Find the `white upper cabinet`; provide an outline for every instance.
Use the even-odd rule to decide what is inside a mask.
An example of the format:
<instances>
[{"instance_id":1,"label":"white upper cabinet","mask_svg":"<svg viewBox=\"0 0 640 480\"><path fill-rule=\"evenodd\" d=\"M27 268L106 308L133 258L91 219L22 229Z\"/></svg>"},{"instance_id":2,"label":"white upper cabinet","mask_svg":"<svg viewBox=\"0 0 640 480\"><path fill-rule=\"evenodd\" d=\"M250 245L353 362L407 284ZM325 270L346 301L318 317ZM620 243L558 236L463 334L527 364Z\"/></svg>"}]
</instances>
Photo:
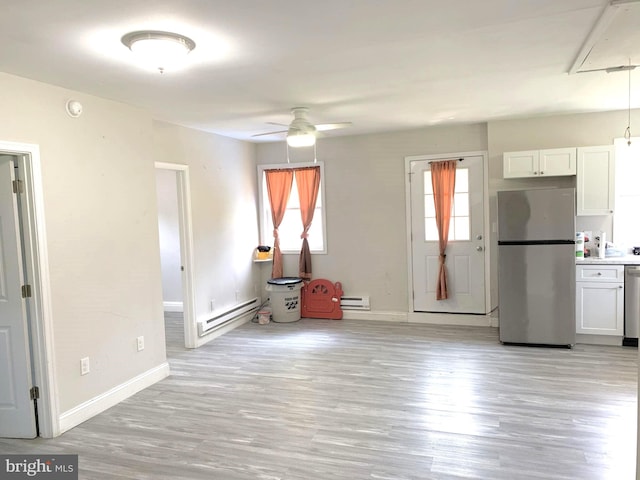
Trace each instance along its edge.
<instances>
[{"instance_id":1,"label":"white upper cabinet","mask_svg":"<svg viewBox=\"0 0 640 480\"><path fill-rule=\"evenodd\" d=\"M614 210L615 188L615 159L613 146L599 146L597 147L578 147L577 152L577 215L612 215Z\"/></svg>"},{"instance_id":2,"label":"white upper cabinet","mask_svg":"<svg viewBox=\"0 0 640 480\"><path fill-rule=\"evenodd\" d=\"M576 175L576 148L560 148L558 149L548 149L540 151L540 160L539 162L540 170L539 174L543 176L565 176Z\"/></svg>"},{"instance_id":3,"label":"white upper cabinet","mask_svg":"<svg viewBox=\"0 0 640 480\"><path fill-rule=\"evenodd\" d=\"M565 176L576 175L576 148L560 148L558 149L552 149L510 152L505 152L503 158L504 178L516 178L550 176Z\"/></svg>"}]
</instances>

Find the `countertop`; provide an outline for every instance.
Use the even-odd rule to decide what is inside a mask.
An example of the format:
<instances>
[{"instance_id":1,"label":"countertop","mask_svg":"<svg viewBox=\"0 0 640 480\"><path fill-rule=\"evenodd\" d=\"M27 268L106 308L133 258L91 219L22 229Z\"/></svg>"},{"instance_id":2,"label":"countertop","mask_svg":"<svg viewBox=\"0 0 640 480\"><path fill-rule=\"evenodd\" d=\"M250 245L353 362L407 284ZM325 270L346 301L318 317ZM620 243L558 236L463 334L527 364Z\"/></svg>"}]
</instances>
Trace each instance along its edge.
<instances>
[{"instance_id":1,"label":"countertop","mask_svg":"<svg viewBox=\"0 0 640 480\"><path fill-rule=\"evenodd\" d=\"M604 259L600 259L596 257L589 257L582 259L576 258L576 265L604 265L608 264L621 265L640 265L640 256L632 255L625 255L627 256L611 257L605 257Z\"/></svg>"}]
</instances>

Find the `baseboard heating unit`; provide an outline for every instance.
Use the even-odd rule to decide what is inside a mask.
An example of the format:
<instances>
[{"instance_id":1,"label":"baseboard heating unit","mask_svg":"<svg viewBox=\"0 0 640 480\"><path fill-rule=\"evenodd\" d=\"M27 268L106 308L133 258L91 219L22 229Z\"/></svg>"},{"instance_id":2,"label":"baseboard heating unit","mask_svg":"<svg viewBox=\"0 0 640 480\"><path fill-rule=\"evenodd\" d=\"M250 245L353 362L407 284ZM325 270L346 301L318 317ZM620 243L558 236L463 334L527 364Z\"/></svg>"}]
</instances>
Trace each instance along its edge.
<instances>
[{"instance_id":1,"label":"baseboard heating unit","mask_svg":"<svg viewBox=\"0 0 640 480\"><path fill-rule=\"evenodd\" d=\"M359 310L370 311L370 298L367 294L367 296L342 296L340 301L340 305L342 310Z\"/></svg>"},{"instance_id":2,"label":"baseboard heating unit","mask_svg":"<svg viewBox=\"0 0 640 480\"><path fill-rule=\"evenodd\" d=\"M260 306L260 302L258 298L253 298L253 299L243 302L228 309L222 312L216 312L215 316L207 320L198 322L198 335L201 337L207 334L210 330L232 321L251 312L256 312Z\"/></svg>"}]
</instances>

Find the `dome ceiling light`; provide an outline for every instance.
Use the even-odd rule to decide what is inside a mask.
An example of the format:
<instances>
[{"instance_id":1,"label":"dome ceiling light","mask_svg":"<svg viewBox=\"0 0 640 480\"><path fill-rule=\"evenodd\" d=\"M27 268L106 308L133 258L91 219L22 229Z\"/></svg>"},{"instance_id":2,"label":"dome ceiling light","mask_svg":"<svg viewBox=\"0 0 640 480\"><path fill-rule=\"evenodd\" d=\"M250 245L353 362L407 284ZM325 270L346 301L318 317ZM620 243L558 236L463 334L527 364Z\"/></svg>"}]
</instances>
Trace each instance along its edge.
<instances>
[{"instance_id":1,"label":"dome ceiling light","mask_svg":"<svg viewBox=\"0 0 640 480\"><path fill-rule=\"evenodd\" d=\"M121 38L121 42L133 52L138 58L142 65L158 71L162 74L167 70L178 68L183 64L187 56L196 46L195 42L191 39L185 36L175 33L160 31L137 31L126 34Z\"/></svg>"}]
</instances>

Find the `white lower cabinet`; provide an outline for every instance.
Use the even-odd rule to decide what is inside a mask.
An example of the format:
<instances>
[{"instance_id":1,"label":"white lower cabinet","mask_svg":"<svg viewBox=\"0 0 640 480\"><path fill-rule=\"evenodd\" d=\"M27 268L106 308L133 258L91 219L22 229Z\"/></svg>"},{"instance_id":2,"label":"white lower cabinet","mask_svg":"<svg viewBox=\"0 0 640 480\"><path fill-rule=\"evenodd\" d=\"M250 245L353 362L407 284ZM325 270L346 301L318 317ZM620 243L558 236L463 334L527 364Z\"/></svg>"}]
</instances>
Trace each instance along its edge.
<instances>
[{"instance_id":1,"label":"white lower cabinet","mask_svg":"<svg viewBox=\"0 0 640 480\"><path fill-rule=\"evenodd\" d=\"M576 334L613 336L623 337L624 332L624 265L582 265L576 267Z\"/></svg>"}]
</instances>

